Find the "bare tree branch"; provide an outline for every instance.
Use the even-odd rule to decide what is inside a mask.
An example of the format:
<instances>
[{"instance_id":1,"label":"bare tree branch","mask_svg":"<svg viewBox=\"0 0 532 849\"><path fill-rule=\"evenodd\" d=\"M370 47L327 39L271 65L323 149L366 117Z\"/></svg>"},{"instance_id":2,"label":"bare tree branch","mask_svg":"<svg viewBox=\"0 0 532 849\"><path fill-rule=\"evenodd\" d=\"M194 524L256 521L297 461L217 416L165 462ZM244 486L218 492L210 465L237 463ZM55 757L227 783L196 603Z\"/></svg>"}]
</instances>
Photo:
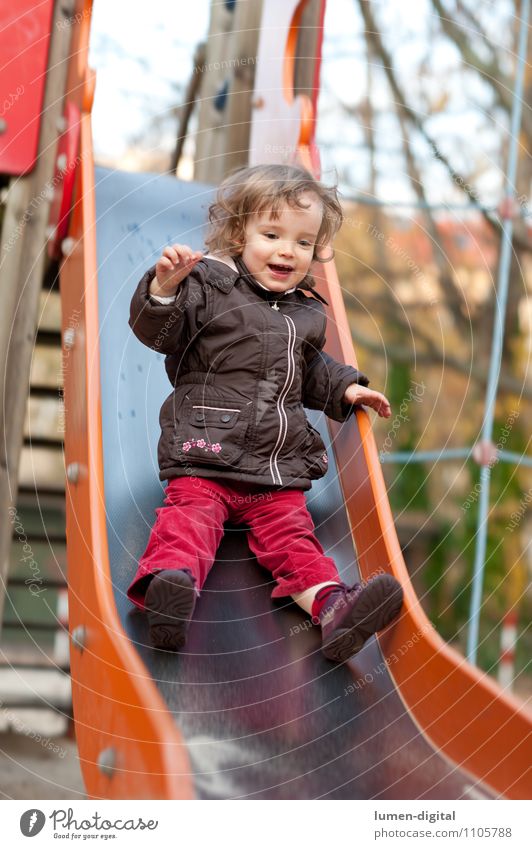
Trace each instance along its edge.
<instances>
[{"instance_id":1,"label":"bare tree branch","mask_svg":"<svg viewBox=\"0 0 532 849\"><path fill-rule=\"evenodd\" d=\"M493 57L493 48L485 31L479 19L468 6L468 5L460 0L456 0L456 7L461 16L470 23L475 30L475 36L479 37L484 45Z\"/></svg>"},{"instance_id":2,"label":"bare tree branch","mask_svg":"<svg viewBox=\"0 0 532 849\"><path fill-rule=\"evenodd\" d=\"M487 80L492 88L498 104L510 114L512 106L513 83L502 70L494 57L489 63L483 61L473 48L468 34L451 18L439 0L431 0L436 13L439 17L442 29L449 39L456 45L465 64L474 69ZM522 115L522 128L530 142L532 139L532 113L525 108Z\"/></svg>"},{"instance_id":3,"label":"bare tree branch","mask_svg":"<svg viewBox=\"0 0 532 849\"><path fill-rule=\"evenodd\" d=\"M397 113L401 128L403 150L411 185L418 199L422 204L421 214L426 222L428 231L433 241L434 245L439 246L440 238L434 219L431 214L422 179L412 152L411 143L403 109L397 103ZM439 271L439 282L447 301L448 306L458 324L465 330L469 327L470 319L465 308L465 299L456 284L452 270L443 252L436 247L432 254Z\"/></svg>"},{"instance_id":4,"label":"bare tree branch","mask_svg":"<svg viewBox=\"0 0 532 849\"><path fill-rule=\"evenodd\" d=\"M190 118L200 90L202 74L202 70L206 60L206 46L205 42L200 42L196 47L193 59L193 69L185 92L184 101L179 111L179 116L176 141L169 168L170 174L175 174L182 155L184 145L187 135Z\"/></svg>"},{"instance_id":5,"label":"bare tree branch","mask_svg":"<svg viewBox=\"0 0 532 849\"><path fill-rule=\"evenodd\" d=\"M498 221L479 203L476 190L454 168L427 131L419 115L410 107L398 82L393 61L383 42L371 9L371 3L366 0L357 0L364 21L366 38L371 42L373 51L379 58L395 100L401 107L405 116L423 137L431 149L434 157L444 165L454 183L464 192L470 201L480 212L493 230L500 236L502 229ZM532 244L526 235L526 229L522 226L514 239L515 246L524 251L532 252Z\"/></svg>"},{"instance_id":6,"label":"bare tree branch","mask_svg":"<svg viewBox=\"0 0 532 849\"><path fill-rule=\"evenodd\" d=\"M484 391L487 383L487 373L485 368L464 361L448 353L439 352L437 359L433 352L421 351L416 350L415 355L410 347L397 345L386 344L385 351L387 356L395 362L407 363L412 366L423 365L435 366L440 364L474 381ZM502 371L499 380L499 393L514 395L522 399L532 400L532 388L517 378ZM352 332L356 345L364 349L382 356L384 346L361 334L356 327Z\"/></svg>"}]
</instances>

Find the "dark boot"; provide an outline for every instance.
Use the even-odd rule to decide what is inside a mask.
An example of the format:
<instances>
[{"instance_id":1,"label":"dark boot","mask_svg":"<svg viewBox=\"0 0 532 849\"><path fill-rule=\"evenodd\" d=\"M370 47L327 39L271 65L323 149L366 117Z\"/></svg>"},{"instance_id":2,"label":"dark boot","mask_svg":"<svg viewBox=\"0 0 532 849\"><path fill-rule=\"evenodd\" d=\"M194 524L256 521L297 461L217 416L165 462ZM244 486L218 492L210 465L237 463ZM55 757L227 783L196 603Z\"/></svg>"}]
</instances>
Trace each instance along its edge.
<instances>
[{"instance_id":1,"label":"dark boot","mask_svg":"<svg viewBox=\"0 0 532 849\"><path fill-rule=\"evenodd\" d=\"M322 653L332 661L343 662L358 652L370 636L384 628L398 616L402 605L403 593L400 583L391 575L383 574L375 577L366 584L357 583L350 589L341 586L331 592L318 617L322 630Z\"/></svg>"},{"instance_id":2,"label":"dark boot","mask_svg":"<svg viewBox=\"0 0 532 849\"><path fill-rule=\"evenodd\" d=\"M150 582L145 595L145 607L149 623L149 631L150 641L153 647L173 651L179 650L185 643L189 625L195 605L197 595L194 580L188 571L180 570L163 570L155 575Z\"/></svg>"}]
</instances>

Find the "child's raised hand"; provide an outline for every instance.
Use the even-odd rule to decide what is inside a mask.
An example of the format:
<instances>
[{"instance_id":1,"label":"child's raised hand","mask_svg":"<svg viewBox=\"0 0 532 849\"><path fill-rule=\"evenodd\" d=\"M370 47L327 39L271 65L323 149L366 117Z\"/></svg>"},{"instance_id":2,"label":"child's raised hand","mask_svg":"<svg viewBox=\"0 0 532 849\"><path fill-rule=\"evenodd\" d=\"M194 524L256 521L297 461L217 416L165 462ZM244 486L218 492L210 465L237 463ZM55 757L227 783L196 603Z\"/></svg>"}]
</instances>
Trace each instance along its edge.
<instances>
[{"instance_id":1,"label":"child's raised hand","mask_svg":"<svg viewBox=\"0 0 532 849\"><path fill-rule=\"evenodd\" d=\"M390 404L386 397L381 393L355 383L347 387L344 394L344 402L351 404L362 404L375 410L380 417L389 418L391 415L391 409Z\"/></svg>"},{"instance_id":2,"label":"child's raised hand","mask_svg":"<svg viewBox=\"0 0 532 849\"><path fill-rule=\"evenodd\" d=\"M151 294L165 295L169 296L175 294L180 284L203 256L202 251L194 251L186 245L175 244L165 247L160 258L156 264L156 279L150 287Z\"/></svg>"}]
</instances>

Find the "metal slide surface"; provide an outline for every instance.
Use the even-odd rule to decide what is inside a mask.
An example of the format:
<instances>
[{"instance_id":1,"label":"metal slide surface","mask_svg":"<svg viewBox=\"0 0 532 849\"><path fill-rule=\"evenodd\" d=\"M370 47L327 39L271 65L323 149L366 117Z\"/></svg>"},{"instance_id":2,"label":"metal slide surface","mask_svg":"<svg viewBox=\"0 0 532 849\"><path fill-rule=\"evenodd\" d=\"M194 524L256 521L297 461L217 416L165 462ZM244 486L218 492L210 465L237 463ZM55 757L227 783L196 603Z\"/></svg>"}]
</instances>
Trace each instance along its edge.
<instances>
[{"instance_id":1,"label":"metal slide surface","mask_svg":"<svg viewBox=\"0 0 532 849\"><path fill-rule=\"evenodd\" d=\"M213 569L197 606L186 649L178 654L157 653L148 646L146 617L130 605L125 593L147 541L157 506L162 505L164 492L156 461L159 407L171 390L164 368L164 358L141 344L128 327L129 303L138 280L166 243L178 241L200 249L207 207L213 194L211 188L166 177L96 169L96 205L102 424L109 559L117 609L124 628L153 679L187 744L198 798L289 798L440 799L489 798L494 794L435 748L418 728L393 683L375 638L348 664L338 667L321 657L319 629L309 626L307 615L293 604L271 603L271 576L259 567L247 548L245 528L228 526ZM346 582L358 577L351 531L334 464L326 418L310 412L311 422L319 429L328 446L331 463L326 479L315 483L307 498L321 544L336 562Z\"/></svg>"}]
</instances>

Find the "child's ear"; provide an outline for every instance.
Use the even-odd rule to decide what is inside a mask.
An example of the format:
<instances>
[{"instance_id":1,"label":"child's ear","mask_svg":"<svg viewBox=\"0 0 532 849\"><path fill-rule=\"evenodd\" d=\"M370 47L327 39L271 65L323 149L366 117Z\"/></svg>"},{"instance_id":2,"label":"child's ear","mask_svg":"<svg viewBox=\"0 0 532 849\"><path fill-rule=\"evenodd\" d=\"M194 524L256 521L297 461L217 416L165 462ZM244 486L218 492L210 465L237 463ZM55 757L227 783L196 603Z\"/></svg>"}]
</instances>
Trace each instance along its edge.
<instances>
[{"instance_id":1,"label":"child's ear","mask_svg":"<svg viewBox=\"0 0 532 849\"><path fill-rule=\"evenodd\" d=\"M333 248L329 246L325 245L316 245L314 249L313 260L320 263L326 263L331 261L334 259L335 253ZM330 252L327 254L327 250Z\"/></svg>"}]
</instances>

